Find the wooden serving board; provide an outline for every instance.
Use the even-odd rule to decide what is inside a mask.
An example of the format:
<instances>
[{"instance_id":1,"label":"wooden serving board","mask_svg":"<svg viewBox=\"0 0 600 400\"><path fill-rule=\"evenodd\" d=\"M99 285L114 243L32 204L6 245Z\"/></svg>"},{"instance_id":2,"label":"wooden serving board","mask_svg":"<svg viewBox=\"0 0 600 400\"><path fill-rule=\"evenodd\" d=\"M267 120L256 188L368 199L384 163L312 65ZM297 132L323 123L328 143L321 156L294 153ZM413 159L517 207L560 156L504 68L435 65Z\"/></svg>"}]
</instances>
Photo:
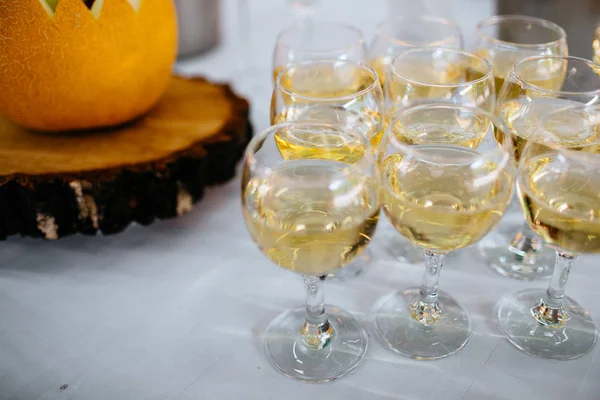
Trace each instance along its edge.
<instances>
[{"instance_id":1,"label":"wooden serving board","mask_svg":"<svg viewBox=\"0 0 600 400\"><path fill-rule=\"evenodd\" d=\"M207 186L224 182L234 177L236 164L241 158L252 133L249 117L249 106L247 101L233 93L229 86L212 83L202 78L174 77L167 92L158 104L145 116L125 126L95 131L60 133L39 133L26 130L0 116L0 240L12 235L19 235L44 238L50 240L76 233L91 234L113 234L121 231L133 222L150 225L154 220L175 217L191 210L193 203L201 199Z\"/></svg>"}]
</instances>

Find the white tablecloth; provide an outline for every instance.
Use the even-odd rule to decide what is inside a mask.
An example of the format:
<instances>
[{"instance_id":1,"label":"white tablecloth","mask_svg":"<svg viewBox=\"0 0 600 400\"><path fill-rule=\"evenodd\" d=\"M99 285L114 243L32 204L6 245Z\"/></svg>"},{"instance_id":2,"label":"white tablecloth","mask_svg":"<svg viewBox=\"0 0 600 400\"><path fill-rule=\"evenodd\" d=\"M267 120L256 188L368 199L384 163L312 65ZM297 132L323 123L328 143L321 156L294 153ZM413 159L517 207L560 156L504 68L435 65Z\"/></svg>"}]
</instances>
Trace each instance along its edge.
<instances>
[{"instance_id":1,"label":"white tablecloth","mask_svg":"<svg viewBox=\"0 0 600 400\"><path fill-rule=\"evenodd\" d=\"M238 179L210 191L191 214L176 220L158 222L148 228L133 226L122 234L110 237L74 237L55 242L13 238L0 246L0 399L164 400L245 399L303 400L309 398L345 399L506 400L600 399L600 346L583 358L565 363L536 359L514 349L500 333L494 318L494 305L504 294L529 287L543 287L546 283L524 283L501 277L487 269L474 249L465 249L447 262L440 285L465 305L472 315L474 335L465 349L456 355L436 362L420 362L398 356L384 349L372 334L367 356L355 373L330 384L310 385L295 382L274 371L262 354L261 332L276 314L303 301L302 279L269 263L250 240L241 217ZM351 282L327 285L326 300L352 312L367 325L370 306L384 293L420 283L423 265L402 265L385 257L376 238L373 248L379 258L368 272ZM267 72L274 35L292 20L284 0L251 0L257 64ZM180 65L181 71L204 74L217 79L228 79L236 67L235 0L227 0L224 9L225 45L200 59ZM348 21L363 28L369 38L373 34L375 22L387 14L383 1L324 0L320 18ZM588 307L593 318L600 323L598 258L587 257L574 269L567 292ZM252 95L256 127L264 126L269 94L259 90ZM465 14L474 19L485 17L490 8L475 0L465 0Z\"/></svg>"}]
</instances>

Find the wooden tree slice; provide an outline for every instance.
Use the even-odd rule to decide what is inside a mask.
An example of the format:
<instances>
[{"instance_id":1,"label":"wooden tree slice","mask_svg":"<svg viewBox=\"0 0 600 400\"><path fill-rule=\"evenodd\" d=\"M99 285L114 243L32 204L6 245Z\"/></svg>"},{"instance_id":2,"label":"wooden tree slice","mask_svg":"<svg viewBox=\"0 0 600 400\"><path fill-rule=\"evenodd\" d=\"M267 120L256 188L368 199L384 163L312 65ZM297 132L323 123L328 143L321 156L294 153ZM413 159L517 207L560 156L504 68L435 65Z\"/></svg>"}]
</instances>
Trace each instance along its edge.
<instances>
[{"instance_id":1,"label":"wooden tree slice","mask_svg":"<svg viewBox=\"0 0 600 400\"><path fill-rule=\"evenodd\" d=\"M156 219L176 217L190 210L193 203L202 198L206 186L225 182L234 176L236 164L241 158L252 132L249 120L249 106L247 101L235 95L228 86L215 84L200 78L182 78L174 77L167 92L156 107L145 116L125 126L88 132L51 134L28 131L0 116L0 240L16 234L52 240L75 233L94 234L98 233L111 234L121 231L134 221L143 224L150 224Z\"/></svg>"}]
</instances>

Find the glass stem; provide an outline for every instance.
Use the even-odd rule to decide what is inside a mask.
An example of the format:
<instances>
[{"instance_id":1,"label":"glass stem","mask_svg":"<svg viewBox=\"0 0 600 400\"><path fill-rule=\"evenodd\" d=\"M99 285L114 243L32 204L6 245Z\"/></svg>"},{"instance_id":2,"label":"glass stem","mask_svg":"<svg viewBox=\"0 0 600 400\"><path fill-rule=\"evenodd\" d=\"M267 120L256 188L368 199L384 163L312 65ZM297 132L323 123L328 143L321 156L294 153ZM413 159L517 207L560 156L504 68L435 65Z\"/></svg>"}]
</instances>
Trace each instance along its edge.
<instances>
[{"instance_id":1,"label":"glass stem","mask_svg":"<svg viewBox=\"0 0 600 400\"><path fill-rule=\"evenodd\" d=\"M419 300L411 306L411 316L416 320L426 326L430 326L440 319L442 313L439 307L438 298L438 286L441 270L446 255L425 250L425 271L422 285L420 289L420 293Z\"/></svg>"},{"instance_id":2,"label":"glass stem","mask_svg":"<svg viewBox=\"0 0 600 400\"><path fill-rule=\"evenodd\" d=\"M306 290L306 312L305 321L300 331L303 343L309 348L315 350L319 350L325 348L331 341L334 335L334 331L328 320L325 310L324 303L324 284L326 276L317 277L311 276L304 276L304 282Z\"/></svg>"},{"instance_id":3,"label":"glass stem","mask_svg":"<svg viewBox=\"0 0 600 400\"><path fill-rule=\"evenodd\" d=\"M558 251L552 278L546 293L538 305L533 308L531 312L535 319L542 325L560 327L570 318L563 306L566 286L571 268L577 257Z\"/></svg>"}]
</instances>

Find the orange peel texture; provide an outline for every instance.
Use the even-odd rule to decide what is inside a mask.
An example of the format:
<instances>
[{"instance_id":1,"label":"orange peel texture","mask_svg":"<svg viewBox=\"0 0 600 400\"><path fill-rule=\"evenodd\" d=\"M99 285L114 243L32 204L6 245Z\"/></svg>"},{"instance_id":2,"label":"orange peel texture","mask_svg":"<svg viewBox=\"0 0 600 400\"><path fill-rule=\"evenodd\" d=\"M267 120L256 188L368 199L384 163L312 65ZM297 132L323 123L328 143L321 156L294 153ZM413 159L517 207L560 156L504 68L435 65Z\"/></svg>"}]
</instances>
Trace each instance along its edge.
<instances>
[{"instance_id":1,"label":"orange peel texture","mask_svg":"<svg viewBox=\"0 0 600 400\"><path fill-rule=\"evenodd\" d=\"M174 0L95 0L90 9L83 0L1 0L0 5L0 113L22 126L32 129L46 131L79 130L117 125L136 118L150 109L165 91L169 82L177 50L177 32Z\"/></svg>"}]
</instances>

